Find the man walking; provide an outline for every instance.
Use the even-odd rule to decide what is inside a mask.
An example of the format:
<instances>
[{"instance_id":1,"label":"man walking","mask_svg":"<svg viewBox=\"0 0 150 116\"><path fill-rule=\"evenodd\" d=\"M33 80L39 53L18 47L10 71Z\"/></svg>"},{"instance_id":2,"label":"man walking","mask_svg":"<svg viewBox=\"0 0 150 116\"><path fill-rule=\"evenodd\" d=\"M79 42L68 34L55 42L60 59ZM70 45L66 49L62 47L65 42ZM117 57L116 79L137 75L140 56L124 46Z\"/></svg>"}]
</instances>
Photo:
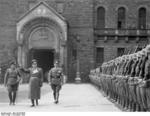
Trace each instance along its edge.
<instances>
[{"instance_id":1,"label":"man walking","mask_svg":"<svg viewBox=\"0 0 150 116\"><path fill-rule=\"evenodd\" d=\"M11 68L8 68L5 74L4 81L4 86L7 87L9 99L10 101L9 105L15 105L15 102L18 89L19 83L21 79L21 76L17 68L16 67L16 63L15 62L11 62L10 67Z\"/></svg>"},{"instance_id":2,"label":"man walking","mask_svg":"<svg viewBox=\"0 0 150 116\"><path fill-rule=\"evenodd\" d=\"M54 67L49 71L49 75L48 79L49 83L50 84L53 91L54 100L56 100L53 102L57 104L59 101L59 92L61 88L63 81L63 77L62 68L59 67L59 64L57 60L54 64Z\"/></svg>"}]
</instances>

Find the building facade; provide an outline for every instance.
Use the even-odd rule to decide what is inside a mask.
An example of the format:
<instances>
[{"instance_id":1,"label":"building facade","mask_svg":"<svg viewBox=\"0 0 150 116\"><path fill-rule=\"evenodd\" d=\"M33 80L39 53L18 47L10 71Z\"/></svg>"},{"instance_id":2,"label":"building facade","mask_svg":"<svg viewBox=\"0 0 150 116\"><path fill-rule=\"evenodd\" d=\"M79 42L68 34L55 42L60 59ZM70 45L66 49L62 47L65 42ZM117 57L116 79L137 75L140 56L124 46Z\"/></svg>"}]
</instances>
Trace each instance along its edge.
<instances>
[{"instance_id":1,"label":"building facade","mask_svg":"<svg viewBox=\"0 0 150 116\"><path fill-rule=\"evenodd\" d=\"M134 52L135 49L140 49L149 43L150 30L150 15L149 11L150 5L150 1L148 0L89 0L0 0L0 15L1 13L0 22L0 63L8 62L9 61L15 59L20 66L27 67L31 66L31 59L35 58L38 60L39 64L44 70L45 73L51 68L55 60L59 60L60 64L63 68L65 73L68 77L68 81L73 82L75 79L77 71L79 70L82 82L87 82L90 69L94 68L104 62L126 53Z\"/></svg>"}]
</instances>

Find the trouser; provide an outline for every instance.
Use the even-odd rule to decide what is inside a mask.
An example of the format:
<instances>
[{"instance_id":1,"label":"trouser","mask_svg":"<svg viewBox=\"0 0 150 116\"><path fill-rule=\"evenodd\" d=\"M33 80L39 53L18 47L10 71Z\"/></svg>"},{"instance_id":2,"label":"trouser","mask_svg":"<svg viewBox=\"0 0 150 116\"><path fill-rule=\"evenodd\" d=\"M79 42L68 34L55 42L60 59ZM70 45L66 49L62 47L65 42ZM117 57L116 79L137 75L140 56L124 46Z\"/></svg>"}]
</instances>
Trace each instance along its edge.
<instances>
[{"instance_id":1,"label":"trouser","mask_svg":"<svg viewBox=\"0 0 150 116\"><path fill-rule=\"evenodd\" d=\"M16 97L16 93L17 95L16 91L12 91L14 92L8 92L9 100L10 100L10 104L13 103L15 103Z\"/></svg>"},{"instance_id":2,"label":"trouser","mask_svg":"<svg viewBox=\"0 0 150 116\"><path fill-rule=\"evenodd\" d=\"M123 80L121 81L122 85L122 101L123 103L122 104L124 108L126 107L127 97L126 87L126 83L125 80Z\"/></svg>"},{"instance_id":3,"label":"trouser","mask_svg":"<svg viewBox=\"0 0 150 116\"><path fill-rule=\"evenodd\" d=\"M140 87L138 85L136 89L137 97L137 101L141 111L145 110L144 109L144 107L142 101L142 96L140 91Z\"/></svg>"},{"instance_id":4,"label":"trouser","mask_svg":"<svg viewBox=\"0 0 150 116\"><path fill-rule=\"evenodd\" d=\"M146 88L144 87L140 87L140 91L142 106L143 104L144 109L147 109L147 101L146 92Z\"/></svg>"},{"instance_id":5,"label":"trouser","mask_svg":"<svg viewBox=\"0 0 150 116\"><path fill-rule=\"evenodd\" d=\"M129 106L129 86L126 79L125 81L124 79L124 85L125 89L124 87L125 91L125 106L128 110Z\"/></svg>"},{"instance_id":6,"label":"trouser","mask_svg":"<svg viewBox=\"0 0 150 116\"><path fill-rule=\"evenodd\" d=\"M61 88L61 85L59 85L51 84L51 87L53 91L54 100L58 101L59 97L59 92Z\"/></svg>"},{"instance_id":7,"label":"trouser","mask_svg":"<svg viewBox=\"0 0 150 116\"><path fill-rule=\"evenodd\" d=\"M112 82L112 88L113 94L113 98L116 102L117 99L116 90L115 82L115 79L113 79Z\"/></svg>"},{"instance_id":8,"label":"trouser","mask_svg":"<svg viewBox=\"0 0 150 116\"><path fill-rule=\"evenodd\" d=\"M134 111L136 110L136 86L134 85L129 85L129 91L130 95L129 93L130 101L130 109Z\"/></svg>"},{"instance_id":9,"label":"trouser","mask_svg":"<svg viewBox=\"0 0 150 116\"><path fill-rule=\"evenodd\" d=\"M146 89L146 94L147 106L147 110L150 111L150 87L149 87L147 88Z\"/></svg>"},{"instance_id":10,"label":"trouser","mask_svg":"<svg viewBox=\"0 0 150 116\"><path fill-rule=\"evenodd\" d=\"M34 106L35 104L34 100L35 102L36 100L36 104L37 106L38 104L38 99L31 99L32 106Z\"/></svg>"}]
</instances>

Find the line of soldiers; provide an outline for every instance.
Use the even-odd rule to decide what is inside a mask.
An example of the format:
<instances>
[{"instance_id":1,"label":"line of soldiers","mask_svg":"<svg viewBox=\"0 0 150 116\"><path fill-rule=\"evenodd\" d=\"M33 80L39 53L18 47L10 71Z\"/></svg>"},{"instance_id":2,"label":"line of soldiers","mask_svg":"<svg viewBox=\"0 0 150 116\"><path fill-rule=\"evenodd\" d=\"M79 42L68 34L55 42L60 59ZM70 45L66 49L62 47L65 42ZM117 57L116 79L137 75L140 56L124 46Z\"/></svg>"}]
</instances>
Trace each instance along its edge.
<instances>
[{"instance_id":1,"label":"line of soldiers","mask_svg":"<svg viewBox=\"0 0 150 116\"><path fill-rule=\"evenodd\" d=\"M127 55L124 55L108 62L103 63L99 68L92 70L91 71L89 76L91 81L95 84L99 86L107 96L117 103L121 105L125 110L130 111L150 111L150 45L148 45L143 49L135 53Z\"/></svg>"}]
</instances>

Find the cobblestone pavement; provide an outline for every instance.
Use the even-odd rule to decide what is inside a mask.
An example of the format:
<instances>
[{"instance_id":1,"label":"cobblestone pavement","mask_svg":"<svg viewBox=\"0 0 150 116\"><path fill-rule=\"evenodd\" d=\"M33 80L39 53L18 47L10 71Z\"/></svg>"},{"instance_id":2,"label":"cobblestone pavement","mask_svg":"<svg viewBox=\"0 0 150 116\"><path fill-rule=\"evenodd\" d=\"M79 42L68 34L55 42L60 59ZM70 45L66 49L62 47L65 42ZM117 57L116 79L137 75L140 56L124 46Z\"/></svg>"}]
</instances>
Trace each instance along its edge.
<instances>
[{"instance_id":1,"label":"cobblestone pavement","mask_svg":"<svg viewBox=\"0 0 150 116\"><path fill-rule=\"evenodd\" d=\"M121 112L121 110L116 107L116 106L100 93L100 91L96 89L93 85L89 84L65 84L60 92L60 99L58 104L54 104L53 101L52 91L49 86L48 84L44 84L41 91L42 91L42 96L40 101L39 102L39 106L30 108L30 101L27 97L28 86L26 85L21 85L19 89L18 94L17 102L15 106L9 106L7 102L8 102L8 100L6 90L4 87L0 87L0 111L12 111L12 112L16 111L39 112L37 111L42 112L60 112L64 111L71 112L83 112L87 111L106 112Z\"/></svg>"}]
</instances>

